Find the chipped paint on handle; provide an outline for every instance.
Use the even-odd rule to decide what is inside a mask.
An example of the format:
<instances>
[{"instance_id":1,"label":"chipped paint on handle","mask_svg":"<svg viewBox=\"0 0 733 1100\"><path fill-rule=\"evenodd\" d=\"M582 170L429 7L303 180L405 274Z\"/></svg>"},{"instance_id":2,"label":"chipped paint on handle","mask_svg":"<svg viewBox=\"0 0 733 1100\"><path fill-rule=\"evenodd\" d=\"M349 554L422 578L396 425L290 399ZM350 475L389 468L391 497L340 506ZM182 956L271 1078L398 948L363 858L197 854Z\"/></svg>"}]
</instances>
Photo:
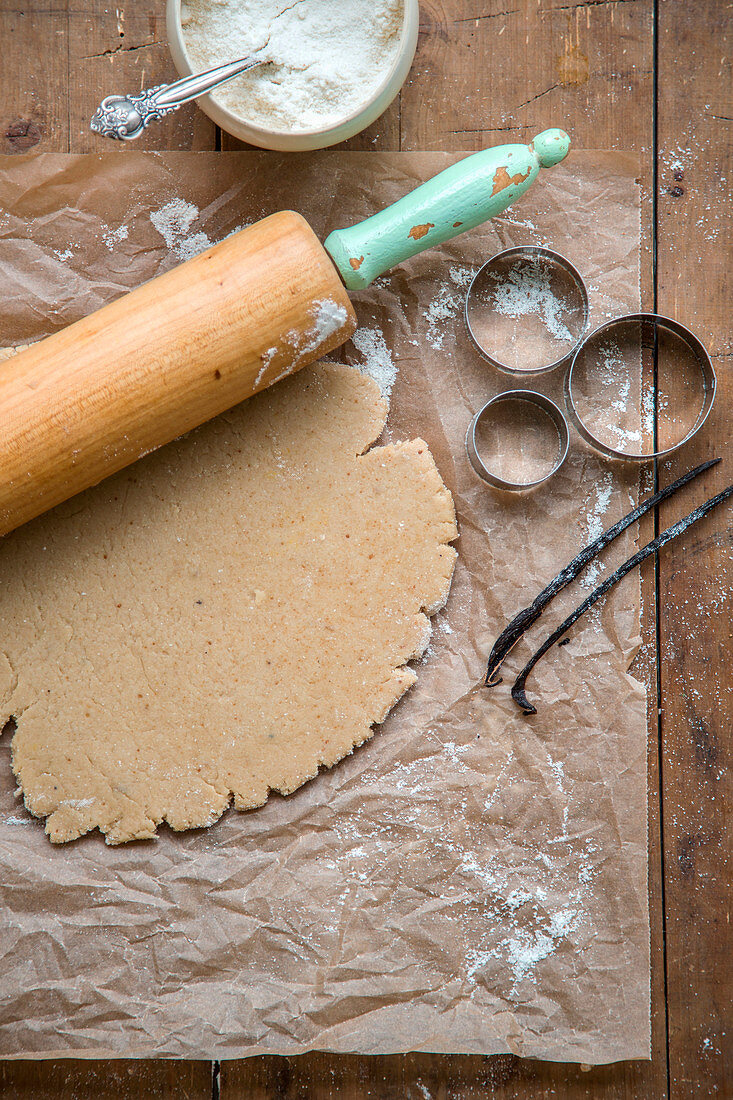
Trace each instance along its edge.
<instances>
[{"instance_id":1,"label":"chipped paint on handle","mask_svg":"<svg viewBox=\"0 0 733 1100\"><path fill-rule=\"evenodd\" d=\"M529 145L507 144L476 153L451 166L386 209L355 226L332 232L325 241L325 247L331 256L347 288L354 290L368 286L381 274L410 257L475 227L502 212L534 182L541 167L550 167L564 159L570 146L569 136L561 129L549 129L536 136Z\"/></svg>"}]
</instances>

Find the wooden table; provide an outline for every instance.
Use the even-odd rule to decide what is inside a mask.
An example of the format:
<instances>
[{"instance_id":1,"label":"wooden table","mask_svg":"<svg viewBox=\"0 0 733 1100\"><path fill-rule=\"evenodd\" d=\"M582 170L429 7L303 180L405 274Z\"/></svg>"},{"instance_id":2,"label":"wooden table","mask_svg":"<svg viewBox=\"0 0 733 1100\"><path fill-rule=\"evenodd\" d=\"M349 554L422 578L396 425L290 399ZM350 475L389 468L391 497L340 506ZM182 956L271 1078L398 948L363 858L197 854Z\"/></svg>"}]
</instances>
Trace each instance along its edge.
<instances>
[{"instance_id":1,"label":"wooden table","mask_svg":"<svg viewBox=\"0 0 733 1100\"><path fill-rule=\"evenodd\" d=\"M188 1100L325 1100L332 1097L425 1100L469 1100L486 1097L634 1098L731 1096L726 1070L731 998L726 867L726 808L731 803L726 768L733 709L725 671L731 669L732 533L730 509L712 514L643 573L646 669L649 680L649 815L653 1006L653 1060L589 1069L499 1057L410 1055L378 1058L315 1054L287 1059L264 1057L238 1062L15 1062L0 1066L1 1097L115 1100L179 1097ZM528 137L550 125L566 126L576 146L633 149L641 154L644 190L642 271L644 304L695 327L713 355L721 384L715 410L702 435L659 474L663 484L689 466L717 454L725 460L703 486L711 495L731 480L732 357L730 195L733 182L731 37L733 4L725 0L422 0L419 52L400 97L372 128L348 144L360 150L471 149ZM87 122L103 94L133 90L175 78L166 43L163 0L6 0L0 0L0 153L99 150ZM191 105L150 131L141 144L150 149L226 149L240 147ZM687 499L665 504L654 522L661 530L689 507Z\"/></svg>"}]
</instances>

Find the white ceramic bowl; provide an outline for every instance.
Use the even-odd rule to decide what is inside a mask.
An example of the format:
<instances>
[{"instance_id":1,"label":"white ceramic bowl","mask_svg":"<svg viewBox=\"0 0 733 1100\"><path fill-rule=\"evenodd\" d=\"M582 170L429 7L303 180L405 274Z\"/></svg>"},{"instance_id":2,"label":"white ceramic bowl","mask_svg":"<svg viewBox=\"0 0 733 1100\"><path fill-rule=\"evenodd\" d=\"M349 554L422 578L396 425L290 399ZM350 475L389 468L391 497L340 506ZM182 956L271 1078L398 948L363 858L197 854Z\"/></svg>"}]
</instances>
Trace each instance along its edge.
<instances>
[{"instance_id":1,"label":"white ceramic bowl","mask_svg":"<svg viewBox=\"0 0 733 1100\"><path fill-rule=\"evenodd\" d=\"M372 97L357 111L324 129L292 131L270 130L254 125L226 108L209 94L199 98L197 102L201 109L222 129L241 140L261 148L282 151L302 151L323 148L348 139L367 127L382 114L398 93L408 74L416 49L419 20L419 0L404 0L404 19L399 48L394 63ZM174 64L182 77L191 75L194 71L186 49L181 23L181 0L167 0L167 35Z\"/></svg>"}]
</instances>

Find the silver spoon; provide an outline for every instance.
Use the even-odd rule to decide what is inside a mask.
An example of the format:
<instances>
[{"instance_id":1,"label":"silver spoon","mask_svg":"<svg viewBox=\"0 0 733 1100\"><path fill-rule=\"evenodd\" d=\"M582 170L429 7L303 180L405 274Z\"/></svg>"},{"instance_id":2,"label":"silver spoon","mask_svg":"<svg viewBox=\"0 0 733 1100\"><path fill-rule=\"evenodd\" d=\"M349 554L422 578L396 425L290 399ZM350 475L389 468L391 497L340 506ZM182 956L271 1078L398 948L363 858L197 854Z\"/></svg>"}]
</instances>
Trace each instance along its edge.
<instances>
[{"instance_id":1,"label":"silver spoon","mask_svg":"<svg viewBox=\"0 0 733 1100\"><path fill-rule=\"evenodd\" d=\"M112 95L105 98L92 116L90 129L102 136L128 141L139 137L149 125L176 110L184 104L210 91L214 88L257 66L269 63L268 57L254 55L225 64L199 74L195 74L170 84L157 86L135 95L126 96Z\"/></svg>"}]
</instances>

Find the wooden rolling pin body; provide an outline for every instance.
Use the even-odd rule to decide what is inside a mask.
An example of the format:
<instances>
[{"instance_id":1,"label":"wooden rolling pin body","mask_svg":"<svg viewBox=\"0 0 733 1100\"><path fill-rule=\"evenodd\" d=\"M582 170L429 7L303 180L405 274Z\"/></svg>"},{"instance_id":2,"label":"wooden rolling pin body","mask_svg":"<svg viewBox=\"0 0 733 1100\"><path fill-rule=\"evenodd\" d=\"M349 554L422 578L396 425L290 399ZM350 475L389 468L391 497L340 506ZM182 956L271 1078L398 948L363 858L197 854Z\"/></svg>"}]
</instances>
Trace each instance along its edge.
<instances>
[{"instance_id":1,"label":"wooden rolling pin body","mask_svg":"<svg viewBox=\"0 0 733 1100\"><path fill-rule=\"evenodd\" d=\"M268 217L15 356L0 366L0 536L215 416L343 343L357 327L354 312L335 267L305 220L290 211Z\"/></svg>"},{"instance_id":2,"label":"wooden rolling pin body","mask_svg":"<svg viewBox=\"0 0 733 1100\"><path fill-rule=\"evenodd\" d=\"M441 243L503 211L531 185L541 170L559 163L569 151L569 137L561 130L553 129L537 134L531 143L504 145L469 156L361 224L332 232L322 246L302 217L289 211L272 215L0 365L0 536L339 346L356 329L356 318L344 288L364 289L383 272L431 245Z\"/></svg>"}]
</instances>

